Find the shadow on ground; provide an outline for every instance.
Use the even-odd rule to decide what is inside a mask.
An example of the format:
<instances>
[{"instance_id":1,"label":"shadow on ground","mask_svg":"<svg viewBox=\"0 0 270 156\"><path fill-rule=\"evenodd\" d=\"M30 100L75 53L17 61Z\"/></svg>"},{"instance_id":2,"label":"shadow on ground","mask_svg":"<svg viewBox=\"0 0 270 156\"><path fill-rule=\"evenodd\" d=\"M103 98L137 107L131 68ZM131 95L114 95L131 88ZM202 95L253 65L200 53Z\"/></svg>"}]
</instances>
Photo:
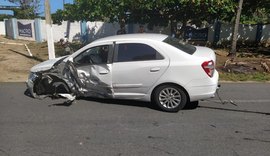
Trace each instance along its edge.
<instances>
[{"instance_id":1,"label":"shadow on ground","mask_svg":"<svg viewBox=\"0 0 270 156\"><path fill-rule=\"evenodd\" d=\"M35 56L30 56L17 51L10 49L9 50L15 53L30 59L33 59L40 62L46 61L42 59Z\"/></svg>"},{"instance_id":2,"label":"shadow on ground","mask_svg":"<svg viewBox=\"0 0 270 156\"><path fill-rule=\"evenodd\" d=\"M206 109L219 110L228 111L235 112L248 113L259 114L266 115L270 115L270 113L266 112L255 111L243 110L234 109L222 108L215 107L205 106L199 106L197 107Z\"/></svg>"},{"instance_id":3,"label":"shadow on ground","mask_svg":"<svg viewBox=\"0 0 270 156\"><path fill-rule=\"evenodd\" d=\"M156 105L150 102L139 101L133 100L112 99L106 99L87 97L76 97L78 98L74 101L67 101L61 102L49 105L49 107L56 106L61 106L68 107L70 106L77 101L83 100L88 101L92 101L97 102L101 104L108 104L119 105L137 107L144 107L155 110L160 110ZM184 110L192 110L197 108L198 106L198 102L194 102L187 104L184 108ZM34 98L31 94L27 88L24 93L24 95L30 97L30 98Z\"/></svg>"},{"instance_id":4,"label":"shadow on ground","mask_svg":"<svg viewBox=\"0 0 270 156\"><path fill-rule=\"evenodd\" d=\"M83 100L88 101L92 101L97 102L101 104L105 104L120 105L124 106L139 107L143 107L148 108L154 110L161 111L163 111L154 104L150 102L138 101L134 100L130 100L114 99L103 99L88 97L80 97L82 98L77 98L78 101ZM198 102L194 102L192 103L188 103L190 104L186 106L185 105L184 110L193 110L197 108L198 106ZM74 103L72 102L63 102L65 103L60 103L49 105L52 106L63 106L68 107L72 105ZM175 113L177 113L176 111Z\"/></svg>"},{"instance_id":5,"label":"shadow on ground","mask_svg":"<svg viewBox=\"0 0 270 156\"><path fill-rule=\"evenodd\" d=\"M76 99L80 101L81 100L92 101L97 102L101 104L107 104L120 105L127 106L140 107L144 107L156 110L158 110L158 108L156 106L149 102L140 101L132 100L128 100L112 99L103 99L88 97L79 97L81 98Z\"/></svg>"}]
</instances>

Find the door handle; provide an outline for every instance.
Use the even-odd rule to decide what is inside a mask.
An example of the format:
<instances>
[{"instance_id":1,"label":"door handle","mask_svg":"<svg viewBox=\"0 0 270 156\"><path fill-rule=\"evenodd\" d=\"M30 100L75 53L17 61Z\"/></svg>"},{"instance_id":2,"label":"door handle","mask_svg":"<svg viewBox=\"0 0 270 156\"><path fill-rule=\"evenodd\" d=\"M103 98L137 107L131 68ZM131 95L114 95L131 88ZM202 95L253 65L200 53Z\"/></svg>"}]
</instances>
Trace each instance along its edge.
<instances>
[{"instance_id":1,"label":"door handle","mask_svg":"<svg viewBox=\"0 0 270 156\"><path fill-rule=\"evenodd\" d=\"M153 67L155 68L151 68L150 71L151 72L157 72L161 69L158 67Z\"/></svg>"},{"instance_id":2,"label":"door handle","mask_svg":"<svg viewBox=\"0 0 270 156\"><path fill-rule=\"evenodd\" d=\"M103 70L99 72L99 74L104 75L109 73L109 71L105 70Z\"/></svg>"}]
</instances>

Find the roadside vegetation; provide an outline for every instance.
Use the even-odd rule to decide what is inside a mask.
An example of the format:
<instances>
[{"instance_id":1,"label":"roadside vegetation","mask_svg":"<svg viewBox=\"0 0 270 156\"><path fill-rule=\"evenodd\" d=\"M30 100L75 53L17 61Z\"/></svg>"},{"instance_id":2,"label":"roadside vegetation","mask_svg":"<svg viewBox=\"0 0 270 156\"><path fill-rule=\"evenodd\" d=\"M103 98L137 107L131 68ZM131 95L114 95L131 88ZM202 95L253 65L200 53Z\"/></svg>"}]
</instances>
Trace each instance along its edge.
<instances>
[{"instance_id":1,"label":"roadside vegetation","mask_svg":"<svg viewBox=\"0 0 270 156\"><path fill-rule=\"evenodd\" d=\"M249 74L239 73L231 73L219 72L220 76L220 80L223 81L227 81L240 82L238 81L242 82L253 81L262 82L266 82L270 81L270 75L269 73L261 72L263 73L258 72Z\"/></svg>"},{"instance_id":2,"label":"roadside vegetation","mask_svg":"<svg viewBox=\"0 0 270 156\"><path fill-rule=\"evenodd\" d=\"M231 57L227 56L229 52L229 48L213 48L216 54L217 58L217 62L216 67L219 72L220 76L220 81L241 81L245 82L247 81L270 82L270 72L266 69L270 67L270 47L259 46L261 47L242 47L238 48L237 52L237 56L232 62ZM1 36L0 35L0 40L6 42L18 43L22 43L27 44L30 50L34 57L30 57L26 51L24 46L20 45L15 45L1 44L0 54L0 59L1 67L0 71L7 74L2 74L0 81L3 82L25 81L28 75L29 70L32 66L48 59L48 50L46 42L40 43L18 40L10 40ZM59 57L67 54L64 47L60 43L55 43L56 56ZM75 51L82 47L83 45L79 43L71 43L70 46L73 51ZM14 59L17 60L15 64L13 61ZM15 58L9 58L11 57L17 57Z\"/></svg>"},{"instance_id":3,"label":"roadside vegetation","mask_svg":"<svg viewBox=\"0 0 270 156\"><path fill-rule=\"evenodd\" d=\"M255 47L257 48L252 47L246 48L248 47L238 48L238 53L236 58L232 62L232 58L228 56L229 50L228 48L214 48L217 58L217 62L216 67L219 72L221 81L252 81L265 82L270 81L270 72L266 69L270 67L270 47ZM48 58L47 47L47 43L29 43L29 47L34 56L40 60L47 60ZM61 46L59 43L55 43L56 56L62 56L68 54L65 51L65 47ZM83 46L82 44L78 43L71 43L70 46L73 52L74 52ZM263 63L268 67L263 67L262 63Z\"/></svg>"},{"instance_id":4,"label":"roadside vegetation","mask_svg":"<svg viewBox=\"0 0 270 156\"><path fill-rule=\"evenodd\" d=\"M263 82L270 81L270 47L266 47L262 45L261 46L249 47L238 47L236 57L233 58L228 56L230 49L226 48L220 48L214 49L217 57L217 62L216 67L219 72L221 81L256 81Z\"/></svg>"},{"instance_id":5,"label":"roadside vegetation","mask_svg":"<svg viewBox=\"0 0 270 156\"><path fill-rule=\"evenodd\" d=\"M215 0L157 0L155 1L135 0L128 1L124 0L108 0L98 1L74 0L72 4L68 3L64 5L64 9L58 9L52 16L53 22L59 24L63 21L93 21L116 22L121 26L131 23L146 24L148 29L151 29L155 26L171 26L171 33L182 39L187 25L194 25L198 28L220 21L235 25L234 30L238 30L239 24L270 24L270 0ZM220 80L229 81L270 81L270 39L266 40L266 44L262 43L257 43L249 45L245 44L239 45L239 41L237 41L237 31L232 34L233 38L233 42L225 43L225 46L216 47L215 45L209 47L215 50L217 57L217 62L216 67L220 74ZM40 16L39 9L41 0L32 1L10 0L6 0L21 7L18 9L14 10L14 18L33 19ZM33 59L40 61L48 59L46 43L31 43L27 43L34 56ZM62 45L56 42L55 47L57 56L65 55L80 48L82 45L78 43L69 44L70 52ZM11 16L1 15L0 19L8 18Z\"/></svg>"}]
</instances>

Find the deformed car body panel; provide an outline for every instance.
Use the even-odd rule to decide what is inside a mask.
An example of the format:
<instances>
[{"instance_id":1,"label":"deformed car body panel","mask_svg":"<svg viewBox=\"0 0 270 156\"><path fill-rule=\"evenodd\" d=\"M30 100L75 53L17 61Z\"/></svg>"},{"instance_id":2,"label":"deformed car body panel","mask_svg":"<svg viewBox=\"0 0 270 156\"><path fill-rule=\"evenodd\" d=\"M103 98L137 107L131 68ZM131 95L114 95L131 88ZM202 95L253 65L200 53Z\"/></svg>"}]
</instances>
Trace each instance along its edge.
<instances>
[{"instance_id":1,"label":"deformed car body panel","mask_svg":"<svg viewBox=\"0 0 270 156\"><path fill-rule=\"evenodd\" d=\"M31 72L37 72L49 70L54 66L55 66L60 63L69 56L63 56L61 57L53 59L50 59L40 63L40 64L37 65L32 67L31 70Z\"/></svg>"},{"instance_id":2,"label":"deformed car body panel","mask_svg":"<svg viewBox=\"0 0 270 156\"><path fill-rule=\"evenodd\" d=\"M76 96L89 96L102 98L105 97L112 97L112 92L113 92L110 81L110 78L103 77L98 75L109 75L111 67L111 65L107 65L97 66L93 65L89 68L78 67L78 71L76 65L72 62L68 60L67 62L64 61L60 62L56 62L49 70L41 71L31 74L32 75L34 74L33 78L28 78L27 85L32 96L36 98L43 98L47 97L56 98L62 97L72 101L74 100ZM37 66L33 68L38 68L38 64Z\"/></svg>"},{"instance_id":3,"label":"deformed car body panel","mask_svg":"<svg viewBox=\"0 0 270 156\"><path fill-rule=\"evenodd\" d=\"M93 65L81 66L77 67L77 71L74 71L74 73L77 73L76 78L78 78L79 83L82 90L83 91L80 91L81 96L91 96L104 98L105 97L111 97L113 96L113 92L111 80L111 69L112 65L110 64L103 64L101 65Z\"/></svg>"},{"instance_id":4,"label":"deformed car body panel","mask_svg":"<svg viewBox=\"0 0 270 156\"><path fill-rule=\"evenodd\" d=\"M201 66L203 62L212 60L215 64L215 54L211 49L202 47L192 47L192 53L187 53L178 48L164 42L164 39L169 37L167 35L157 34L129 34L109 37L95 41L78 50L78 51L69 56L46 61L33 67L27 83L28 88L33 97L40 98L48 97L57 98L62 97L72 101L77 97L89 97L128 99L134 99L146 101L151 101L153 93L157 87L166 84L176 85L181 87L185 91L190 102L211 97L215 94L218 81L218 72L214 71L213 77L208 76ZM97 52L105 48L109 49L106 62L96 56ZM141 53L140 57L134 57ZM128 49L132 46L132 50ZM90 57L93 53L93 58Z\"/></svg>"}]
</instances>

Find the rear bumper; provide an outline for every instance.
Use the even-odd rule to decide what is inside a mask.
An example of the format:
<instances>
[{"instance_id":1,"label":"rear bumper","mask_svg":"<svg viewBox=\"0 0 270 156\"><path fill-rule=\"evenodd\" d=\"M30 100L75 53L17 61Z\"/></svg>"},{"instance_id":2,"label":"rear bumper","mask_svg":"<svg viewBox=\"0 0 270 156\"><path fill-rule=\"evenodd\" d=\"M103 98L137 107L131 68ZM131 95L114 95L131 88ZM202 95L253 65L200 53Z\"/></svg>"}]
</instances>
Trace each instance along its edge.
<instances>
[{"instance_id":1,"label":"rear bumper","mask_svg":"<svg viewBox=\"0 0 270 156\"><path fill-rule=\"evenodd\" d=\"M188 92L190 97L190 102L195 101L212 98L215 97L216 90L219 88L218 79L219 79L219 75L217 71L216 70L212 78L208 78L196 80L193 80L186 85L186 88L188 88Z\"/></svg>"},{"instance_id":2,"label":"rear bumper","mask_svg":"<svg viewBox=\"0 0 270 156\"><path fill-rule=\"evenodd\" d=\"M193 88L189 91L191 92L190 95L190 99L191 103L193 101L203 100L206 99L213 98L215 97L216 89L217 91L217 86L213 85L214 86L207 86L195 87L191 87Z\"/></svg>"}]
</instances>

